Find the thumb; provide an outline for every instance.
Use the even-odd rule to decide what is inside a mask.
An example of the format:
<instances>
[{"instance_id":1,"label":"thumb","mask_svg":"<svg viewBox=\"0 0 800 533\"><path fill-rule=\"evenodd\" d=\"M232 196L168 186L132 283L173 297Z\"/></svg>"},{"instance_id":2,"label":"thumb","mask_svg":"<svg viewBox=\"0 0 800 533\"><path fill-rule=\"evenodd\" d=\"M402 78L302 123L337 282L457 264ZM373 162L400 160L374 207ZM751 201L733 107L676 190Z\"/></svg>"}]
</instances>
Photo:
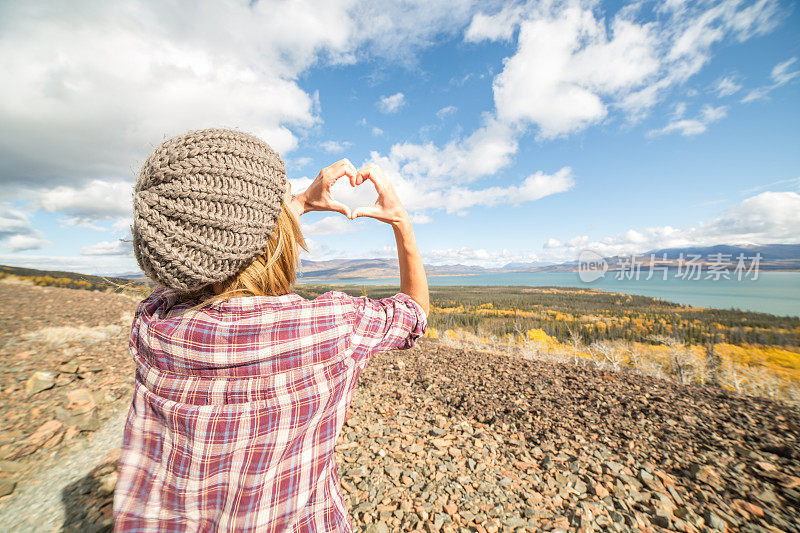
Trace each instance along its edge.
<instances>
[{"instance_id":1,"label":"thumb","mask_svg":"<svg viewBox=\"0 0 800 533\"><path fill-rule=\"evenodd\" d=\"M338 212L345 215L346 217L351 218L351 210L345 205L340 202L334 200L329 203L328 208L332 211Z\"/></svg>"},{"instance_id":2,"label":"thumb","mask_svg":"<svg viewBox=\"0 0 800 533\"><path fill-rule=\"evenodd\" d=\"M351 219L364 216L365 217L369 217L376 218L380 211L377 207L360 207L351 212Z\"/></svg>"}]
</instances>

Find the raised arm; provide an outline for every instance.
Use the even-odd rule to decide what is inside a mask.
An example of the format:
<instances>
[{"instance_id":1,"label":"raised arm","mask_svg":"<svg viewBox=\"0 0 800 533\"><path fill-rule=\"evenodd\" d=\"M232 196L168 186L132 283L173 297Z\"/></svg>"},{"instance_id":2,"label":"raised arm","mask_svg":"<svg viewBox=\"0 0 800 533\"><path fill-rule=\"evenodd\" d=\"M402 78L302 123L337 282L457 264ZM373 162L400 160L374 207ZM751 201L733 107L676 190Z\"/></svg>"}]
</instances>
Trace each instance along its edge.
<instances>
[{"instance_id":1,"label":"raised arm","mask_svg":"<svg viewBox=\"0 0 800 533\"><path fill-rule=\"evenodd\" d=\"M374 218L391 225L394 231L396 241L401 281L401 292L412 298L423 310L427 314L429 310L429 296L427 280L420 254L416 242L410 218L395 191L391 183L381 169L375 165L367 165L350 178L352 185L356 186L369 179L373 182L378 193L378 198L373 206L355 209L348 216L352 219L363 216Z\"/></svg>"}]
</instances>

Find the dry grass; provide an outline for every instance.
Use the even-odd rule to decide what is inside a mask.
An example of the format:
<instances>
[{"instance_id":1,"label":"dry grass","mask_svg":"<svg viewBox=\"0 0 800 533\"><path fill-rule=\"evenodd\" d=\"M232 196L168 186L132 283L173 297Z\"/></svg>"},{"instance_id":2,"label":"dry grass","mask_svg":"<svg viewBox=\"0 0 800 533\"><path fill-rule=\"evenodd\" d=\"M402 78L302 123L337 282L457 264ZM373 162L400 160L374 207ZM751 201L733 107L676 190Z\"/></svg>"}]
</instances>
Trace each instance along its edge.
<instances>
[{"instance_id":1,"label":"dry grass","mask_svg":"<svg viewBox=\"0 0 800 533\"><path fill-rule=\"evenodd\" d=\"M21 335L24 340L44 343L55 346L77 342L86 343L90 344L104 341L127 333L125 326L115 324L91 327L85 326L76 326L46 327Z\"/></svg>"},{"instance_id":2,"label":"dry grass","mask_svg":"<svg viewBox=\"0 0 800 533\"><path fill-rule=\"evenodd\" d=\"M7 275L5 276L0 276L0 283L5 284L27 285L32 286L34 285L33 281L29 279L17 276L11 275Z\"/></svg>"}]
</instances>

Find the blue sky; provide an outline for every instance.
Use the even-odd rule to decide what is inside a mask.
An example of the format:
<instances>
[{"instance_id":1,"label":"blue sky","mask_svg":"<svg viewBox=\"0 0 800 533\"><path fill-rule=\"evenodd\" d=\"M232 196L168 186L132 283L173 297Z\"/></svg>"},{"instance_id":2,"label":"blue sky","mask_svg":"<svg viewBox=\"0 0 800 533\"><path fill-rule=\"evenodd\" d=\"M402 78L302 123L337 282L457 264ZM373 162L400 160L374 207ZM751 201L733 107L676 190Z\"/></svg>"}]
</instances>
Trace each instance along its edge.
<instances>
[{"instance_id":1,"label":"blue sky","mask_svg":"<svg viewBox=\"0 0 800 533\"><path fill-rule=\"evenodd\" d=\"M173 3L76 3L66 10L58 3L4 3L0 13L0 153L0 263L105 273L136 271L128 240L131 192L136 170L155 144L167 136L210 126L235 127L259 135L282 154L295 190L303 187L323 167L345 156L355 164L378 163L390 176L415 220L418 240L425 262L497 266L513 261L573 261L585 247L606 254L638 252L670 246L800 241L800 15L796 3L773 0L700 2L427 2L391 3L340 0L325 2L202 2L188 15ZM391 230L374 220L349 221L339 214L310 213L303 220L312 260L394 256ZM372 201L374 192L340 183L335 195L353 207Z\"/></svg>"}]
</instances>

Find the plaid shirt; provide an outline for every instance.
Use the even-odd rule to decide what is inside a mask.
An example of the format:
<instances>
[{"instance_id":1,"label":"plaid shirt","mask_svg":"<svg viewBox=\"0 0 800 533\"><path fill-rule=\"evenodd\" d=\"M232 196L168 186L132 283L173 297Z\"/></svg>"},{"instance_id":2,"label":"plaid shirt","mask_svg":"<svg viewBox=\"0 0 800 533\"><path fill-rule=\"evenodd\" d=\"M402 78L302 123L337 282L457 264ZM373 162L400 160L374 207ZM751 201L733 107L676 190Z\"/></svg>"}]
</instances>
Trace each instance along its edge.
<instances>
[{"instance_id":1,"label":"plaid shirt","mask_svg":"<svg viewBox=\"0 0 800 533\"><path fill-rule=\"evenodd\" d=\"M375 351L410 348L426 329L427 318L422 308L404 293L378 300L354 297L334 290L309 301L296 294L277 296L231 298L197 311L186 311L199 301L178 302L174 291L158 288L137 307L129 343L136 366L133 401L126 422L114 504L115 529L119 531L352 531L337 476L334 446L346 416L357 379Z\"/></svg>"}]
</instances>

